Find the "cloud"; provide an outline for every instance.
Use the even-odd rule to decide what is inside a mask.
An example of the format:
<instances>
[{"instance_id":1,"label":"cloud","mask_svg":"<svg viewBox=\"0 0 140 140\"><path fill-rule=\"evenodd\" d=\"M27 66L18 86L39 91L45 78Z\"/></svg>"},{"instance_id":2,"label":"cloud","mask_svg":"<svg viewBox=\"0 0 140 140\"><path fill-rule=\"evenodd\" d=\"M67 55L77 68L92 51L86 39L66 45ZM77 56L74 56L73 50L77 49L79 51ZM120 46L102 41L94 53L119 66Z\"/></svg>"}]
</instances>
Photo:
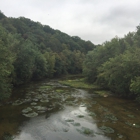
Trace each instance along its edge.
<instances>
[{"instance_id":1,"label":"cloud","mask_svg":"<svg viewBox=\"0 0 140 140\"><path fill-rule=\"evenodd\" d=\"M94 44L102 43L107 40L111 39L117 35L121 37L126 34L130 31L134 31L139 24L140 14L140 0L120 0L122 1L114 0L50 0L40 0L42 1L36 0L6 0L1 3L0 8L6 16L15 17L23 16L32 19L30 20L38 21L55 29L61 30L61 31L66 33L72 36L78 36L83 39L92 41Z\"/></svg>"}]
</instances>

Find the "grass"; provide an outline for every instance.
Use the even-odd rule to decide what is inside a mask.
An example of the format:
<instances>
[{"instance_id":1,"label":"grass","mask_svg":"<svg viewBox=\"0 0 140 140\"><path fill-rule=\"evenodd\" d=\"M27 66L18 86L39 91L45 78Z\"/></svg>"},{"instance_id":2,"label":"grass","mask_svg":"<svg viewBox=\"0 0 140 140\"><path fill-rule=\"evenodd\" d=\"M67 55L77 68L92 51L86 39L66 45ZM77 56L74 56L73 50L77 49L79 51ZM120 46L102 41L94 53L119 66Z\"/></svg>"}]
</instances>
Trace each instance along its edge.
<instances>
[{"instance_id":1,"label":"grass","mask_svg":"<svg viewBox=\"0 0 140 140\"><path fill-rule=\"evenodd\" d=\"M65 91L62 89L55 89L57 90L55 91L61 93Z\"/></svg>"},{"instance_id":2,"label":"grass","mask_svg":"<svg viewBox=\"0 0 140 140\"><path fill-rule=\"evenodd\" d=\"M69 86L77 88L90 89L99 89L99 87L95 85L87 83L86 83L84 78L80 78L82 79L67 80L59 81L59 83Z\"/></svg>"},{"instance_id":3,"label":"grass","mask_svg":"<svg viewBox=\"0 0 140 140\"><path fill-rule=\"evenodd\" d=\"M51 89L53 87L51 86L45 85L47 86L41 86L38 88L43 89Z\"/></svg>"},{"instance_id":4,"label":"grass","mask_svg":"<svg viewBox=\"0 0 140 140\"><path fill-rule=\"evenodd\" d=\"M63 84L64 85L76 88L87 89L91 89L95 91L93 92L103 97L106 97L110 95L111 94L110 91L104 90L99 86L95 84L91 84L86 82L85 78L80 78L76 77L78 79L74 79L72 78L76 78L74 77L68 77L71 78L73 79L69 79L59 81L59 83Z\"/></svg>"},{"instance_id":5,"label":"grass","mask_svg":"<svg viewBox=\"0 0 140 140\"><path fill-rule=\"evenodd\" d=\"M110 93L112 92L105 90L99 90L94 92L101 96L106 97L112 94Z\"/></svg>"}]
</instances>

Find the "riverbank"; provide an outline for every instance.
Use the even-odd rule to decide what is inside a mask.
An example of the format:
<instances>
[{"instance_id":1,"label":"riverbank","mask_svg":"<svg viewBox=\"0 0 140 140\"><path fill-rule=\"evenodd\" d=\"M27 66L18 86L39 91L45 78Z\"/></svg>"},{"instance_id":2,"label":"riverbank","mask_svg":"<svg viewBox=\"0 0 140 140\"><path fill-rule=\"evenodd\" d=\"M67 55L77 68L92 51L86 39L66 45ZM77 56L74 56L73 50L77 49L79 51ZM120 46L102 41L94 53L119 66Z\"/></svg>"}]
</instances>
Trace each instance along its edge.
<instances>
[{"instance_id":1,"label":"riverbank","mask_svg":"<svg viewBox=\"0 0 140 140\"><path fill-rule=\"evenodd\" d=\"M48 80L30 83L19 88L15 91L15 95L12 99L10 103L0 106L0 139L10 136L15 140L21 140L25 139L36 140L40 139L59 140L61 135L61 139L90 140L111 140L109 139L120 140L118 139L126 140L130 139L131 140L139 138L140 123L139 119L140 113L140 108L135 102L112 96L105 98L97 95L96 91L96 90L89 88L87 89L78 88L74 88L58 83L58 79L54 79L48 81ZM79 79L74 77L70 82L74 83L73 79ZM80 83L83 80L76 80ZM98 92L102 92L99 89Z\"/></svg>"},{"instance_id":2,"label":"riverbank","mask_svg":"<svg viewBox=\"0 0 140 140\"><path fill-rule=\"evenodd\" d=\"M76 75L70 75L67 77L65 77L65 79L59 81L60 84L61 82L61 84L75 88L79 88L83 89L94 90L95 93L101 96L106 97L112 94L110 93L112 92L103 89L99 86L95 84L91 84L86 82L85 78L82 77L82 75L80 75L76 77Z\"/></svg>"}]
</instances>

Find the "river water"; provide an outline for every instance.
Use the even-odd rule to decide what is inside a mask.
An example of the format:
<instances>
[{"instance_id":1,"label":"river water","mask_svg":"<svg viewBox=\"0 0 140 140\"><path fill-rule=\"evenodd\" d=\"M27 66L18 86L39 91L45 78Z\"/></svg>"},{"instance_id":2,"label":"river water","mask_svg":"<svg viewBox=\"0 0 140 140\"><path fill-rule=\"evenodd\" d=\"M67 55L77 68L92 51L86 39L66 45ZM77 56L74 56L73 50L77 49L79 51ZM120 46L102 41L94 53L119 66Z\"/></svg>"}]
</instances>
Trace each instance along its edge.
<instances>
[{"instance_id":1,"label":"river water","mask_svg":"<svg viewBox=\"0 0 140 140\"><path fill-rule=\"evenodd\" d=\"M0 139L9 140L73 140L140 140L140 109L139 104L132 101L118 98L112 96L108 97L101 97L94 93L94 91L91 91L80 89L71 88L60 84L55 79L50 81L45 81L34 83L18 88L14 91L13 97L8 101L4 104L0 104Z\"/></svg>"}]
</instances>

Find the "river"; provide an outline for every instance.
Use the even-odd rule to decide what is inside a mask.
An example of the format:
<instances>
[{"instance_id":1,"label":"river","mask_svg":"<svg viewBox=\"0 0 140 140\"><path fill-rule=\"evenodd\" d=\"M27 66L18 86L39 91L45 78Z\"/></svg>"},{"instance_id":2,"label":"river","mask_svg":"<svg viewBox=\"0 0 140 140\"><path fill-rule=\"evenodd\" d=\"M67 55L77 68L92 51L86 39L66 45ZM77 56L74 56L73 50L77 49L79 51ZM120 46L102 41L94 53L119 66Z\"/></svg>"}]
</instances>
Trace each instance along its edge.
<instances>
[{"instance_id":1,"label":"river","mask_svg":"<svg viewBox=\"0 0 140 140\"><path fill-rule=\"evenodd\" d=\"M70 87L59 84L57 80L52 80L48 81L34 82L24 86L20 87L13 91L13 95L10 100L5 103L0 104L0 139L9 140L140 140L140 106L136 102L115 97L111 96L107 97L101 97L96 94L92 90L88 91L89 90L70 88Z\"/></svg>"}]
</instances>

